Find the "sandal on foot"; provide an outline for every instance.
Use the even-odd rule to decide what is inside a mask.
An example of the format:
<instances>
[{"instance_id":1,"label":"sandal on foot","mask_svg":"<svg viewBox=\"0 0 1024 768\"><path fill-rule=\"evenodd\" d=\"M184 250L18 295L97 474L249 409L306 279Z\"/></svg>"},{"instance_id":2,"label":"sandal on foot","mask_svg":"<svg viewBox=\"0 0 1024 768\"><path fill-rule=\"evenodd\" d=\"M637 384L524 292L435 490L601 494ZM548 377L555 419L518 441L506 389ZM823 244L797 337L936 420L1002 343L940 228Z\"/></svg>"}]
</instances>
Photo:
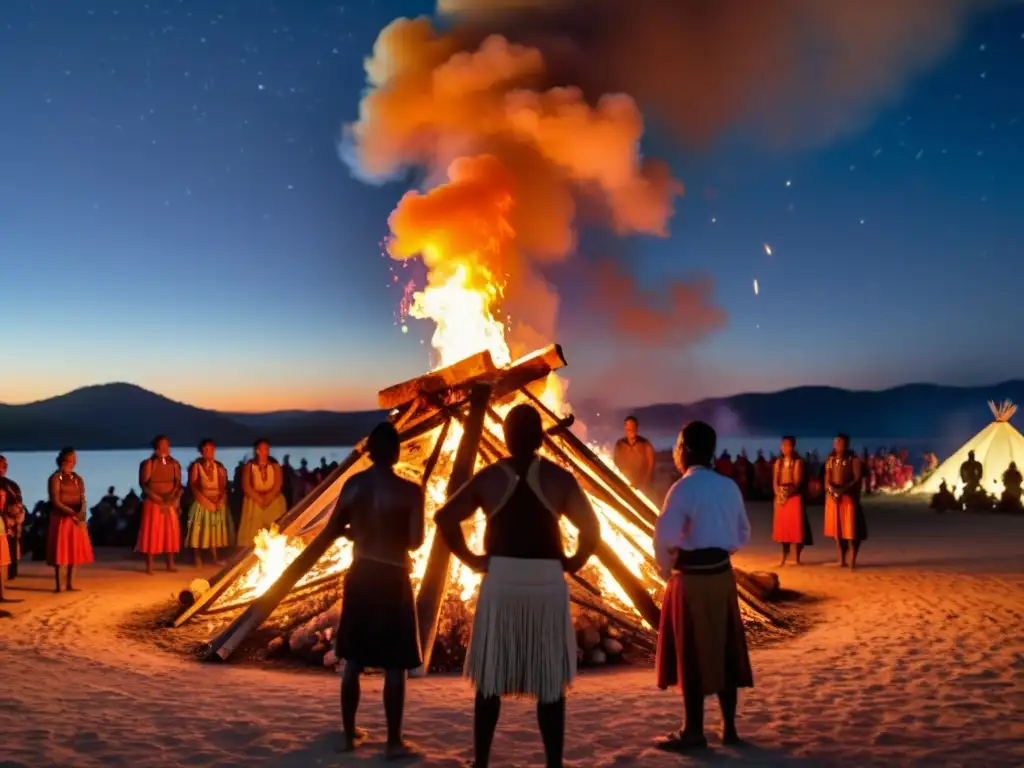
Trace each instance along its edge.
<instances>
[{"instance_id":1,"label":"sandal on foot","mask_svg":"<svg viewBox=\"0 0 1024 768\"><path fill-rule=\"evenodd\" d=\"M677 731L670 734L666 737L655 742L655 747L663 751L674 752L682 752L695 750L708 749L708 743L706 737L702 735L690 734L681 731Z\"/></svg>"}]
</instances>

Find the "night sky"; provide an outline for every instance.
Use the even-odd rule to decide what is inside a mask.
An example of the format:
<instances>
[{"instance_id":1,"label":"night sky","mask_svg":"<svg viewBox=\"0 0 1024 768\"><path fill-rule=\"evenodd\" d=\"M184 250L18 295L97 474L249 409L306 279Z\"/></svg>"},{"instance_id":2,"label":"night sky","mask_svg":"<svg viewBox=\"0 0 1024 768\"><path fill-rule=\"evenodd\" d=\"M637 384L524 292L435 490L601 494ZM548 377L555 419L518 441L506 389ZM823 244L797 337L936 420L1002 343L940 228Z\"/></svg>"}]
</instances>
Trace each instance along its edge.
<instances>
[{"instance_id":1,"label":"night sky","mask_svg":"<svg viewBox=\"0 0 1024 768\"><path fill-rule=\"evenodd\" d=\"M0 402L26 402L96 383L127 380L196 405L227 409L350 408L374 406L377 389L427 369L431 328L414 322L406 336L398 328L389 261L380 255L388 214L411 182L374 187L354 178L337 151L342 124L355 119L365 79L362 63L381 28L397 16L432 12L429 0L339 2L246 0L5 0L0 7L0 262L2 266ZM711 274L728 325L689 349L641 350L587 327L594 304L572 290L572 271L587 268L587 254L551 279L565 280L560 337L569 360L570 395L633 404L814 384L875 388L913 381L979 385L1024 375L1020 298L1024 268L1024 4L1013 3L971 18L946 56L869 115L863 126L811 147L784 148L737 130L699 148L674 144L652 121L645 150L666 157L685 188L668 239L630 242L628 268L644 287L693 271Z\"/></svg>"}]
</instances>

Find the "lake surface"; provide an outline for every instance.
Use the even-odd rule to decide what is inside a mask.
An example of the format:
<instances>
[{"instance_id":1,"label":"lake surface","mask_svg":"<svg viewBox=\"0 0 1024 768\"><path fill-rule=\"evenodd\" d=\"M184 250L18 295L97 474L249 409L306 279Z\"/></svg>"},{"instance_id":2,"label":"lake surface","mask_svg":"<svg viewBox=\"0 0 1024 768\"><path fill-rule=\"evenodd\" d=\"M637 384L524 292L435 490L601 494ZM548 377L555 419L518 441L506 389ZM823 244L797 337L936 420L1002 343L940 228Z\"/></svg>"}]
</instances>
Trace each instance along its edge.
<instances>
[{"instance_id":1,"label":"lake surface","mask_svg":"<svg viewBox=\"0 0 1024 768\"><path fill-rule=\"evenodd\" d=\"M122 497L133 487L138 493L137 476L139 463L148 455L145 450L118 450L114 451L82 451L78 453L77 471L85 481L90 505L98 501L110 486L114 486L116 494ZM54 471L56 451L40 452L10 452L5 454L9 463L9 477L21 486L27 505L31 508L36 501L46 498L48 477ZM896 446L907 449L916 469L920 469L922 453L933 450L942 460L959 448L959 444L943 445L944 441L935 439L866 439L854 441L854 447L859 453L865 446L872 452L881 447ZM274 447L273 455L280 460L287 454L293 466L298 467L301 460L305 458L311 467L319 466L321 457L330 462L343 460L352 450L349 446L317 447ZM760 449L768 456L780 449L778 436L762 437L745 436L719 438L718 451L727 450L735 457L744 447L752 460ZM814 451L822 458L830 452L833 439L826 437L813 438L798 438L798 450L802 453ZM231 471L239 461L251 457L251 448L218 448L217 457ZM674 439L669 436L653 436L652 441L658 449L671 449ZM176 455L185 469L195 456L193 450Z\"/></svg>"},{"instance_id":2,"label":"lake surface","mask_svg":"<svg viewBox=\"0 0 1024 768\"><path fill-rule=\"evenodd\" d=\"M76 469L86 484L87 502L91 506L100 500L109 486L114 486L116 494L123 498L132 487L139 492L137 479L139 464L149 454L144 450L114 450L110 451L81 451L77 453L78 463ZM40 452L5 452L9 465L8 476L20 485L26 504L30 508L39 500L47 498L47 480L55 469L56 451ZM287 454L293 466L298 467L301 460L306 459L311 468L319 466L321 457L326 458L328 462L341 461L351 452L352 447L336 446L332 447L275 447L272 454L280 461ZM217 458L228 468L229 474L240 460L252 458L251 448L224 448L217 449ZM193 450L175 454L185 470L197 454Z\"/></svg>"}]
</instances>

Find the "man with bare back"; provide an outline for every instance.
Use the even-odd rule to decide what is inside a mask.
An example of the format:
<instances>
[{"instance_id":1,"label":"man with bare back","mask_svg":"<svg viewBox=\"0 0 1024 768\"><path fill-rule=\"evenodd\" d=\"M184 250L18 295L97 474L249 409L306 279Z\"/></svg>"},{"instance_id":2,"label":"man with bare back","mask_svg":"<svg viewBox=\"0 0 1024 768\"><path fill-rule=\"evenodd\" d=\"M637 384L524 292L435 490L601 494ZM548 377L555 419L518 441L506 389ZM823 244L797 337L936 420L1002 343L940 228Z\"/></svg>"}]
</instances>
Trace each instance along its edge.
<instances>
[{"instance_id":1,"label":"man with bare back","mask_svg":"<svg viewBox=\"0 0 1024 768\"><path fill-rule=\"evenodd\" d=\"M355 726L360 696L360 675L366 668L385 670L384 703L387 726L386 758L391 759L417 756L416 748L401 737L407 671L420 667L422 660L410 572L412 565L409 553L422 546L424 535L424 495L420 486L398 476L393 469L400 456L400 435L391 423L381 423L368 436L367 449L374 466L347 479L325 534L335 537L345 536L354 542L353 562L344 579L342 610L335 643L336 656L345 660L341 689L341 704L345 751L352 751L369 737L365 731Z\"/></svg>"}]
</instances>

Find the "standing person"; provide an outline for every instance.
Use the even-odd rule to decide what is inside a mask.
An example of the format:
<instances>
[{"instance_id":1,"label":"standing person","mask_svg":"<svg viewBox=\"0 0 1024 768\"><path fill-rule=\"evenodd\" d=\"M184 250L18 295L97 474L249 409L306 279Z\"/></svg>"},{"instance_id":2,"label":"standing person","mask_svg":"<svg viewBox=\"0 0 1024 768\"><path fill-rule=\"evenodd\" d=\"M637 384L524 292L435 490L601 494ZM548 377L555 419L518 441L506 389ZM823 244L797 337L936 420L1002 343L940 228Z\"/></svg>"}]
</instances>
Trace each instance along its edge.
<instances>
[{"instance_id":1,"label":"standing person","mask_svg":"<svg viewBox=\"0 0 1024 768\"><path fill-rule=\"evenodd\" d=\"M824 525L824 536L836 539L840 567L846 567L848 552L850 556L849 568L855 568L861 543L867 539L868 531L860 497L862 470L861 463L855 452L849 451L849 436L841 432L834 440L833 451L825 461L825 489L826 495Z\"/></svg>"},{"instance_id":2,"label":"standing person","mask_svg":"<svg viewBox=\"0 0 1024 768\"><path fill-rule=\"evenodd\" d=\"M140 464L139 482L144 494L141 523L135 551L145 554L147 574L153 574L153 556L162 554L166 555L168 572L176 572L175 556L181 549L181 535L179 515L179 505L183 490L180 464L171 456L169 439L161 434L152 440L153 454Z\"/></svg>"},{"instance_id":3,"label":"standing person","mask_svg":"<svg viewBox=\"0 0 1024 768\"><path fill-rule=\"evenodd\" d=\"M803 495L804 463L795 450L797 440L792 436L783 436L781 446L781 456L775 463L773 470L773 490L775 500L773 510L773 540L782 545L782 557L780 565L785 565L792 548L795 544L795 563L800 566L802 552L805 546L813 545L813 539L805 509Z\"/></svg>"},{"instance_id":4,"label":"standing person","mask_svg":"<svg viewBox=\"0 0 1024 768\"><path fill-rule=\"evenodd\" d=\"M683 477L670 489L654 533L655 557L667 578L657 648L657 685L663 690L675 685L682 686L685 711L684 728L658 743L659 748L674 752L707 748L703 725L705 696L717 694L723 717L722 743L740 744L735 722L739 688L752 687L753 679L730 557L749 541L750 527L740 490L732 480L712 470L717 435L710 425L698 421L688 423L680 432L674 452L675 462Z\"/></svg>"},{"instance_id":5,"label":"standing person","mask_svg":"<svg viewBox=\"0 0 1024 768\"><path fill-rule=\"evenodd\" d=\"M655 454L652 444L638 432L638 419L634 416L628 416L624 421L624 436L617 441L614 447L613 459L616 466L634 487L646 494L650 493L655 463Z\"/></svg>"},{"instance_id":6,"label":"standing person","mask_svg":"<svg viewBox=\"0 0 1024 768\"><path fill-rule=\"evenodd\" d=\"M536 697L537 713L548 768L562 767L565 720L565 693L576 672L576 644L565 574L580 571L595 550L600 534L600 525L588 499L571 473L537 455L545 435L539 412L524 403L513 408L504 419L505 442L511 456L482 469L434 515L437 528L454 555L475 571L485 574L480 588L465 671L476 687L474 722L474 768L487 768L503 695ZM461 524L480 509L486 514L483 556L469 551ZM563 515L579 530L577 552L566 556L559 521Z\"/></svg>"},{"instance_id":7,"label":"standing person","mask_svg":"<svg viewBox=\"0 0 1024 768\"><path fill-rule=\"evenodd\" d=\"M347 479L325 534L334 538L345 536L353 541L353 563L344 577L342 610L335 643L336 656L345 660L341 691L341 706L346 752L355 749L366 737L366 733L355 725L360 696L360 674L369 667L385 670L384 701L387 729L386 756L392 758L415 756L417 750L401 737L407 671L419 667L422 662L413 592L410 576L412 565L409 553L422 546L424 535L424 495L421 487L394 474L400 451L400 438L392 423L379 424L368 437L367 447L373 466Z\"/></svg>"},{"instance_id":8,"label":"standing person","mask_svg":"<svg viewBox=\"0 0 1024 768\"><path fill-rule=\"evenodd\" d=\"M94 558L86 524L86 502L84 481L74 470L77 462L76 452L72 447L66 447L59 452L56 461L58 470L50 476L48 484L49 499L51 506L47 538L47 564L55 569L55 592L62 592L61 567L66 568L66 591L76 591L73 580L76 566L93 562Z\"/></svg>"},{"instance_id":9,"label":"standing person","mask_svg":"<svg viewBox=\"0 0 1024 768\"><path fill-rule=\"evenodd\" d=\"M241 479L244 500L238 534L238 545L248 547L253 546L257 533L264 529L270 529L287 510L282 490L284 474L280 466L270 455L270 445L266 439L258 439L254 445L254 458L243 469Z\"/></svg>"},{"instance_id":10,"label":"standing person","mask_svg":"<svg viewBox=\"0 0 1024 768\"><path fill-rule=\"evenodd\" d=\"M7 476L8 468L8 463L6 458L0 454L0 491L4 492L4 503L0 503L0 513L4 518L10 562L7 573L8 581L18 577L18 567L21 554L21 541L23 528L26 515L22 494L19 485Z\"/></svg>"},{"instance_id":11,"label":"standing person","mask_svg":"<svg viewBox=\"0 0 1024 768\"><path fill-rule=\"evenodd\" d=\"M9 601L6 595L6 585L8 573L8 569L12 561L8 542L7 529L7 519L5 515L0 515L0 603L5 603ZM7 491L5 486L0 483L0 513L6 508L7 500Z\"/></svg>"},{"instance_id":12,"label":"standing person","mask_svg":"<svg viewBox=\"0 0 1024 768\"><path fill-rule=\"evenodd\" d=\"M195 567L202 567L201 549L210 549L213 564L219 564L218 549L225 549L234 545L234 525L227 505L228 491L227 471L223 464L216 459L216 445L212 439L205 439L197 445L200 457L189 466L189 485L193 498L188 517L188 526L185 539L188 547L193 549Z\"/></svg>"}]
</instances>

